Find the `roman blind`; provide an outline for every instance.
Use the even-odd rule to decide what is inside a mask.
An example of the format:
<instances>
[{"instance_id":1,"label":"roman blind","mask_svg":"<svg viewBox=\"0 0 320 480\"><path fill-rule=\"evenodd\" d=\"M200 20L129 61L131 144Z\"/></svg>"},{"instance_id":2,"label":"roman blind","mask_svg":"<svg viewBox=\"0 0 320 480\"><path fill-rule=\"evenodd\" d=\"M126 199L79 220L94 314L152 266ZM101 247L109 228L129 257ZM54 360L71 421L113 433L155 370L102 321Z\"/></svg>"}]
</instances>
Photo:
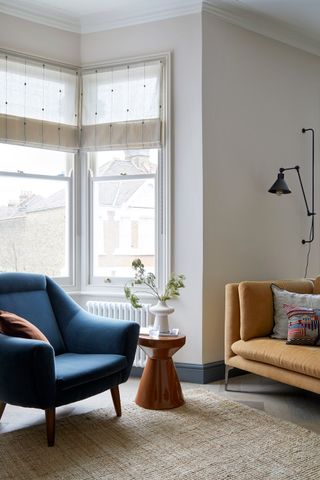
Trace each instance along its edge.
<instances>
[{"instance_id":1,"label":"roman blind","mask_svg":"<svg viewBox=\"0 0 320 480\"><path fill-rule=\"evenodd\" d=\"M0 141L5 141L33 146L43 146L54 148L62 148L68 150L76 150L79 146L78 119L78 73L74 70L16 56L0 53Z\"/></svg>"},{"instance_id":2,"label":"roman blind","mask_svg":"<svg viewBox=\"0 0 320 480\"><path fill-rule=\"evenodd\" d=\"M81 147L87 150L99 150L135 148L146 148L159 147L161 143L161 120L162 110L161 105L162 65L161 61L151 61L147 62L87 70L82 71L82 112Z\"/></svg>"}]
</instances>

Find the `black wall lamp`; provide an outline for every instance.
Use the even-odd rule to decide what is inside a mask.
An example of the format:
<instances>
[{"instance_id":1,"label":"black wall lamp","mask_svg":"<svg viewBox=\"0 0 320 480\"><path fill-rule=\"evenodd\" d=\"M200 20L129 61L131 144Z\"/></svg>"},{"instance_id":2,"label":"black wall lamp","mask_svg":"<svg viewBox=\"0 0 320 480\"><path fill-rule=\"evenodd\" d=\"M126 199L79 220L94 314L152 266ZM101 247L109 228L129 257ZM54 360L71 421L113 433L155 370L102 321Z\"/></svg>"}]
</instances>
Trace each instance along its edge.
<instances>
[{"instance_id":1,"label":"black wall lamp","mask_svg":"<svg viewBox=\"0 0 320 480\"><path fill-rule=\"evenodd\" d=\"M298 166L287 168L280 168L276 182L272 186L268 191L278 195L287 194L291 193L291 192L284 178L284 172L291 170L296 170L301 188L307 212L307 215L312 217L311 229L310 230L309 240L302 240L302 244L312 243L314 239L314 217L316 214L314 210L314 128L303 128L301 133L311 132L312 136L312 175L311 198L311 211L310 209L307 200L305 192L300 173L300 167Z\"/></svg>"}]
</instances>

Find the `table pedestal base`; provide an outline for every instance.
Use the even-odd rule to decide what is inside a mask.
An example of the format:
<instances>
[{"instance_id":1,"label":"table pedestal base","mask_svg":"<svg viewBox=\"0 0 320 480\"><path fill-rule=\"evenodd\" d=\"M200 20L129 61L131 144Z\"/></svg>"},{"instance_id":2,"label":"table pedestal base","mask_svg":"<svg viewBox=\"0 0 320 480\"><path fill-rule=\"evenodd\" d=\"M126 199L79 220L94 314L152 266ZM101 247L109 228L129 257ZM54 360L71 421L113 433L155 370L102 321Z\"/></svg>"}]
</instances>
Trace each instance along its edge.
<instances>
[{"instance_id":1,"label":"table pedestal base","mask_svg":"<svg viewBox=\"0 0 320 480\"><path fill-rule=\"evenodd\" d=\"M147 356L147 361L139 386L136 398L136 404L144 408L157 410L164 409L170 409L178 407L184 404L184 400L178 376L171 357L185 344L186 336L161 337L158 339L153 339L147 336L139 335L139 345Z\"/></svg>"},{"instance_id":2,"label":"table pedestal base","mask_svg":"<svg viewBox=\"0 0 320 480\"><path fill-rule=\"evenodd\" d=\"M162 409L169 409L178 407L184 404L184 400L179 380L173 363L172 358L162 359L148 358L139 386L135 402L140 406L147 409L153 409L157 410Z\"/></svg>"}]
</instances>

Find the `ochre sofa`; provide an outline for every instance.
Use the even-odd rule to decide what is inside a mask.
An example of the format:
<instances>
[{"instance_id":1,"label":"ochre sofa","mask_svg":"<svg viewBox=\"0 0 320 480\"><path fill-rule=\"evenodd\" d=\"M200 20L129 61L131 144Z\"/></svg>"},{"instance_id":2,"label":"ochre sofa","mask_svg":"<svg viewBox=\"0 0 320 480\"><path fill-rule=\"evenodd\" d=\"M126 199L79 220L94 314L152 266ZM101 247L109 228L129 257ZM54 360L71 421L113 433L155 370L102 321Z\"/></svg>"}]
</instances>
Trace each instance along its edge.
<instances>
[{"instance_id":1,"label":"ochre sofa","mask_svg":"<svg viewBox=\"0 0 320 480\"><path fill-rule=\"evenodd\" d=\"M225 332L225 356L226 372L225 385L227 390L229 370L234 367L317 393L320 393L320 346L287 345L285 340L281 340L270 338L273 328L273 301L271 285L273 283L284 289L292 292L312 294L320 294L320 277L314 280L287 280L265 281L258 282L248 281L226 285Z\"/></svg>"}]
</instances>

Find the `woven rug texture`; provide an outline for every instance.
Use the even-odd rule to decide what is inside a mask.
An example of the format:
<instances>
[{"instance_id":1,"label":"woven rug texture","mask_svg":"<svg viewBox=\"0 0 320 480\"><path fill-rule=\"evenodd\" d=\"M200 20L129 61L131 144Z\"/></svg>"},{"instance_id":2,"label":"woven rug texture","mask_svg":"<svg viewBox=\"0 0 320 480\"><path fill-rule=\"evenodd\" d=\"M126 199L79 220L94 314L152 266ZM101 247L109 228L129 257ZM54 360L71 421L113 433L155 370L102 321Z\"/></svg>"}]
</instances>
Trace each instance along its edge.
<instances>
[{"instance_id":1,"label":"woven rug texture","mask_svg":"<svg viewBox=\"0 0 320 480\"><path fill-rule=\"evenodd\" d=\"M211 480L263 480L274 479L307 480L320 478L320 436L294 424L280 421L263 413L224 399L202 388L185 392L186 404L180 408L164 411L144 410L133 403L123 405L123 417L116 418L112 409L101 409L81 415L67 417L57 422L56 447L47 448L44 425L29 428L0 435L0 480L53 480L127 480L131 479L166 480L192 480L196 479Z\"/></svg>"}]
</instances>

